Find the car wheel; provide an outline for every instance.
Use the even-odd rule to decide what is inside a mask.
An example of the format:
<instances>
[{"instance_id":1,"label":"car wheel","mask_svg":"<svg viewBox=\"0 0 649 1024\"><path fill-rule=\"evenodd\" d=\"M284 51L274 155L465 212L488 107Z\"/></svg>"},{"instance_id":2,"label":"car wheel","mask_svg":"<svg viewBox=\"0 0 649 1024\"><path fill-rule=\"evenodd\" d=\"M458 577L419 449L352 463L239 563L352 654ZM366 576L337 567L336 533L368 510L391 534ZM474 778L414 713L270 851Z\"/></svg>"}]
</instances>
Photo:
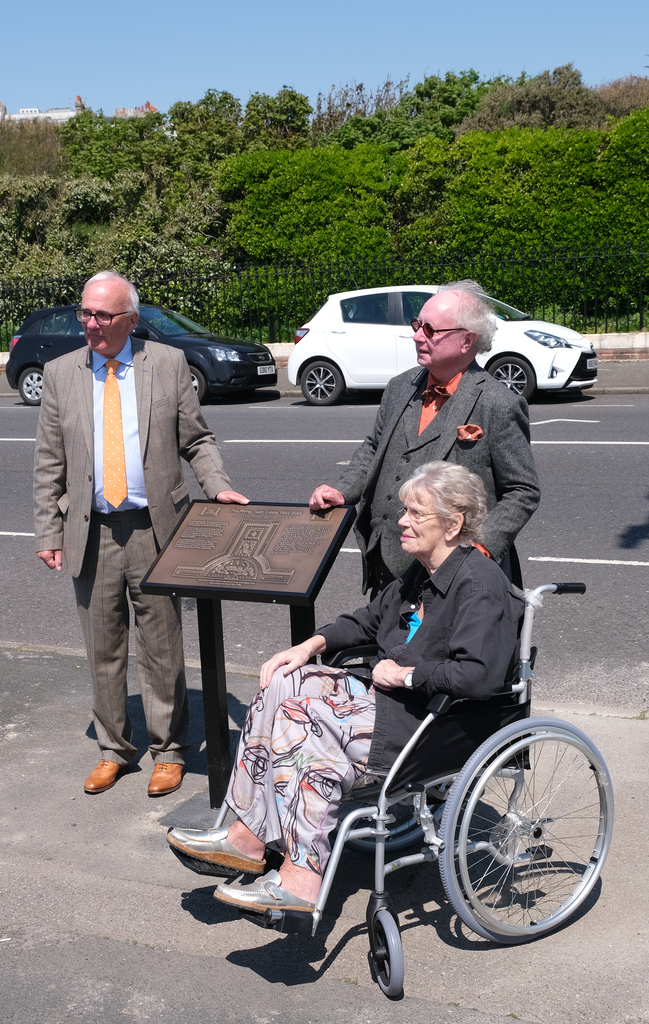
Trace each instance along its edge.
<instances>
[{"instance_id":1,"label":"car wheel","mask_svg":"<svg viewBox=\"0 0 649 1024\"><path fill-rule=\"evenodd\" d=\"M207 390L207 384L205 376L201 371L192 366L189 367L192 384L200 404L203 400Z\"/></svg>"},{"instance_id":2,"label":"car wheel","mask_svg":"<svg viewBox=\"0 0 649 1024\"><path fill-rule=\"evenodd\" d=\"M42 369L32 367L26 369L20 376L18 384L18 391L24 403L31 406L40 406L42 394L43 373Z\"/></svg>"},{"instance_id":3,"label":"car wheel","mask_svg":"<svg viewBox=\"0 0 649 1024\"><path fill-rule=\"evenodd\" d=\"M530 364L524 358L512 356L503 356L493 361L488 367L488 372L497 380L504 384L517 395L529 400L536 388L536 377Z\"/></svg>"},{"instance_id":4,"label":"car wheel","mask_svg":"<svg viewBox=\"0 0 649 1024\"><path fill-rule=\"evenodd\" d=\"M327 406L335 403L339 398L345 389L344 378L338 369L331 363L325 361L311 362L305 369L301 376L301 389L306 400L311 404L321 406Z\"/></svg>"}]
</instances>

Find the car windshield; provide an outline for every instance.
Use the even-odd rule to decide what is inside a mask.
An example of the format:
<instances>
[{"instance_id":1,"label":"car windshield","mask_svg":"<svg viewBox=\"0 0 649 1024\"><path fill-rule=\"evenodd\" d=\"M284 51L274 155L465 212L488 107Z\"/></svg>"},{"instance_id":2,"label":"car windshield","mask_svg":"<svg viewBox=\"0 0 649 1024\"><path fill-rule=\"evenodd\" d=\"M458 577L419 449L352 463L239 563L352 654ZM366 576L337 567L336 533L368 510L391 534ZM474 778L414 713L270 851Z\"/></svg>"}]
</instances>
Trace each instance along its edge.
<instances>
[{"instance_id":1,"label":"car windshield","mask_svg":"<svg viewBox=\"0 0 649 1024\"><path fill-rule=\"evenodd\" d=\"M533 318L522 311L503 302L495 299L489 296L485 296L484 300L498 319L506 321L528 321Z\"/></svg>"},{"instance_id":2,"label":"car windshield","mask_svg":"<svg viewBox=\"0 0 649 1024\"><path fill-rule=\"evenodd\" d=\"M139 315L141 319L162 335L175 336L190 334L209 335L211 332L183 315L171 310L152 307L140 307Z\"/></svg>"}]
</instances>

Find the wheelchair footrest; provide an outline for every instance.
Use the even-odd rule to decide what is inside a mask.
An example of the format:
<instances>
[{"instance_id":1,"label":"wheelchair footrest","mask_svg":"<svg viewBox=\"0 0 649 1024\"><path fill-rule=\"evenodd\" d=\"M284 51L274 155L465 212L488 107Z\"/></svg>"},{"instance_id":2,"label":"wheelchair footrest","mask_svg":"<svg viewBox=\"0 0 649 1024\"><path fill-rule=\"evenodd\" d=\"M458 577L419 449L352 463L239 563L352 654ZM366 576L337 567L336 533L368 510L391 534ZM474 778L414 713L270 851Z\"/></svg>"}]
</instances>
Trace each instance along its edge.
<instances>
[{"instance_id":1,"label":"wheelchair footrest","mask_svg":"<svg viewBox=\"0 0 649 1024\"><path fill-rule=\"evenodd\" d=\"M223 877L236 877L242 874L240 870L219 865L194 857L170 845L171 850L181 863L186 867L199 874L209 875Z\"/></svg>"},{"instance_id":2,"label":"wheelchair footrest","mask_svg":"<svg viewBox=\"0 0 649 1024\"><path fill-rule=\"evenodd\" d=\"M263 928L275 930L281 933L297 933L311 938L313 930L314 918L312 912L286 909L281 910L268 908L262 913L252 913L240 910L241 917Z\"/></svg>"}]
</instances>

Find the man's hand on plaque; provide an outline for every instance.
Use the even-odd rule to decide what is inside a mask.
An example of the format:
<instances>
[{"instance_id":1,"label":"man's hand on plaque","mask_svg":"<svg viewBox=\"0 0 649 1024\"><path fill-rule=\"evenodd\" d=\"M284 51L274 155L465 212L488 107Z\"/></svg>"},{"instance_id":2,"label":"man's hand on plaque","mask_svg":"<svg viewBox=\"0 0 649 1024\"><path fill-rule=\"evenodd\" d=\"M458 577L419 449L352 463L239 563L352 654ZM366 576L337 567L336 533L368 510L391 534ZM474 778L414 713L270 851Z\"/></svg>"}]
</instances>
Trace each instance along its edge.
<instances>
[{"instance_id":1,"label":"man's hand on plaque","mask_svg":"<svg viewBox=\"0 0 649 1024\"><path fill-rule=\"evenodd\" d=\"M264 690L269 686L275 672L284 665L285 676L301 667L326 650L326 643L323 636L317 634L304 642L279 653L262 665L260 676L260 689Z\"/></svg>"},{"instance_id":2,"label":"man's hand on plaque","mask_svg":"<svg viewBox=\"0 0 649 1024\"><path fill-rule=\"evenodd\" d=\"M328 485L320 485L313 493L308 504L313 511L322 510L328 508L345 504L345 499L341 492L335 488Z\"/></svg>"},{"instance_id":3,"label":"man's hand on plaque","mask_svg":"<svg viewBox=\"0 0 649 1024\"><path fill-rule=\"evenodd\" d=\"M249 503L249 499L241 494L232 490L226 490L219 492L216 496L216 500L221 503L228 503L247 504Z\"/></svg>"}]
</instances>

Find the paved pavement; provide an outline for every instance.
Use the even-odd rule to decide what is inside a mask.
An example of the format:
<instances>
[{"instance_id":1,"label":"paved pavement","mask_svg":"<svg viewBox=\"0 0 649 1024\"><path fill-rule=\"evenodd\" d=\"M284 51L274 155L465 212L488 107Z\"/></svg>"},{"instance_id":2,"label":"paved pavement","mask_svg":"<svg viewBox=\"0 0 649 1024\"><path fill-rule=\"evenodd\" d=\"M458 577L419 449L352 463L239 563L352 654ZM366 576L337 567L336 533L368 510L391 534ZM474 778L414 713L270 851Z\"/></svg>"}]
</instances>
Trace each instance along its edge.
<instances>
[{"instance_id":1,"label":"paved pavement","mask_svg":"<svg viewBox=\"0 0 649 1024\"><path fill-rule=\"evenodd\" d=\"M479 938L459 924L446 900L436 865L404 869L388 879L402 925L406 967L405 997L389 1004L370 977L364 916L371 882L371 861L359 853L345 853L321 928L314 940L263 932L211 897L217 880L187 872L166 848L165 833L170 824L205 826L213 819L207 801L198 673L189 673L193 753L181 791L155 801L145 795L151 766L148 755L107 794L84 796L81 783L97 754L88 711L88 674L84 659L66 655L1 649L0 724L3 734L3 771L0 777L0 970L3 992L1 1020L10 1024L122 1020L123 1015L154 1021L270 1021L278 1019L317 1024L375 1022L504 1024L511 1019L561 1024L642 1022L649 1018L649 995L646 969L649 902L644 876L649 771L646 758L648 721L594 714L564 716L587 732L603 753L614 779L617 820L609 861L590 900L566 928L531 945L504 948ZM233 742L255 680L232 674L229 680ZM140 698L134 688L128 704L140 750L146 745Z\"/></svg>"}]
</instances>

